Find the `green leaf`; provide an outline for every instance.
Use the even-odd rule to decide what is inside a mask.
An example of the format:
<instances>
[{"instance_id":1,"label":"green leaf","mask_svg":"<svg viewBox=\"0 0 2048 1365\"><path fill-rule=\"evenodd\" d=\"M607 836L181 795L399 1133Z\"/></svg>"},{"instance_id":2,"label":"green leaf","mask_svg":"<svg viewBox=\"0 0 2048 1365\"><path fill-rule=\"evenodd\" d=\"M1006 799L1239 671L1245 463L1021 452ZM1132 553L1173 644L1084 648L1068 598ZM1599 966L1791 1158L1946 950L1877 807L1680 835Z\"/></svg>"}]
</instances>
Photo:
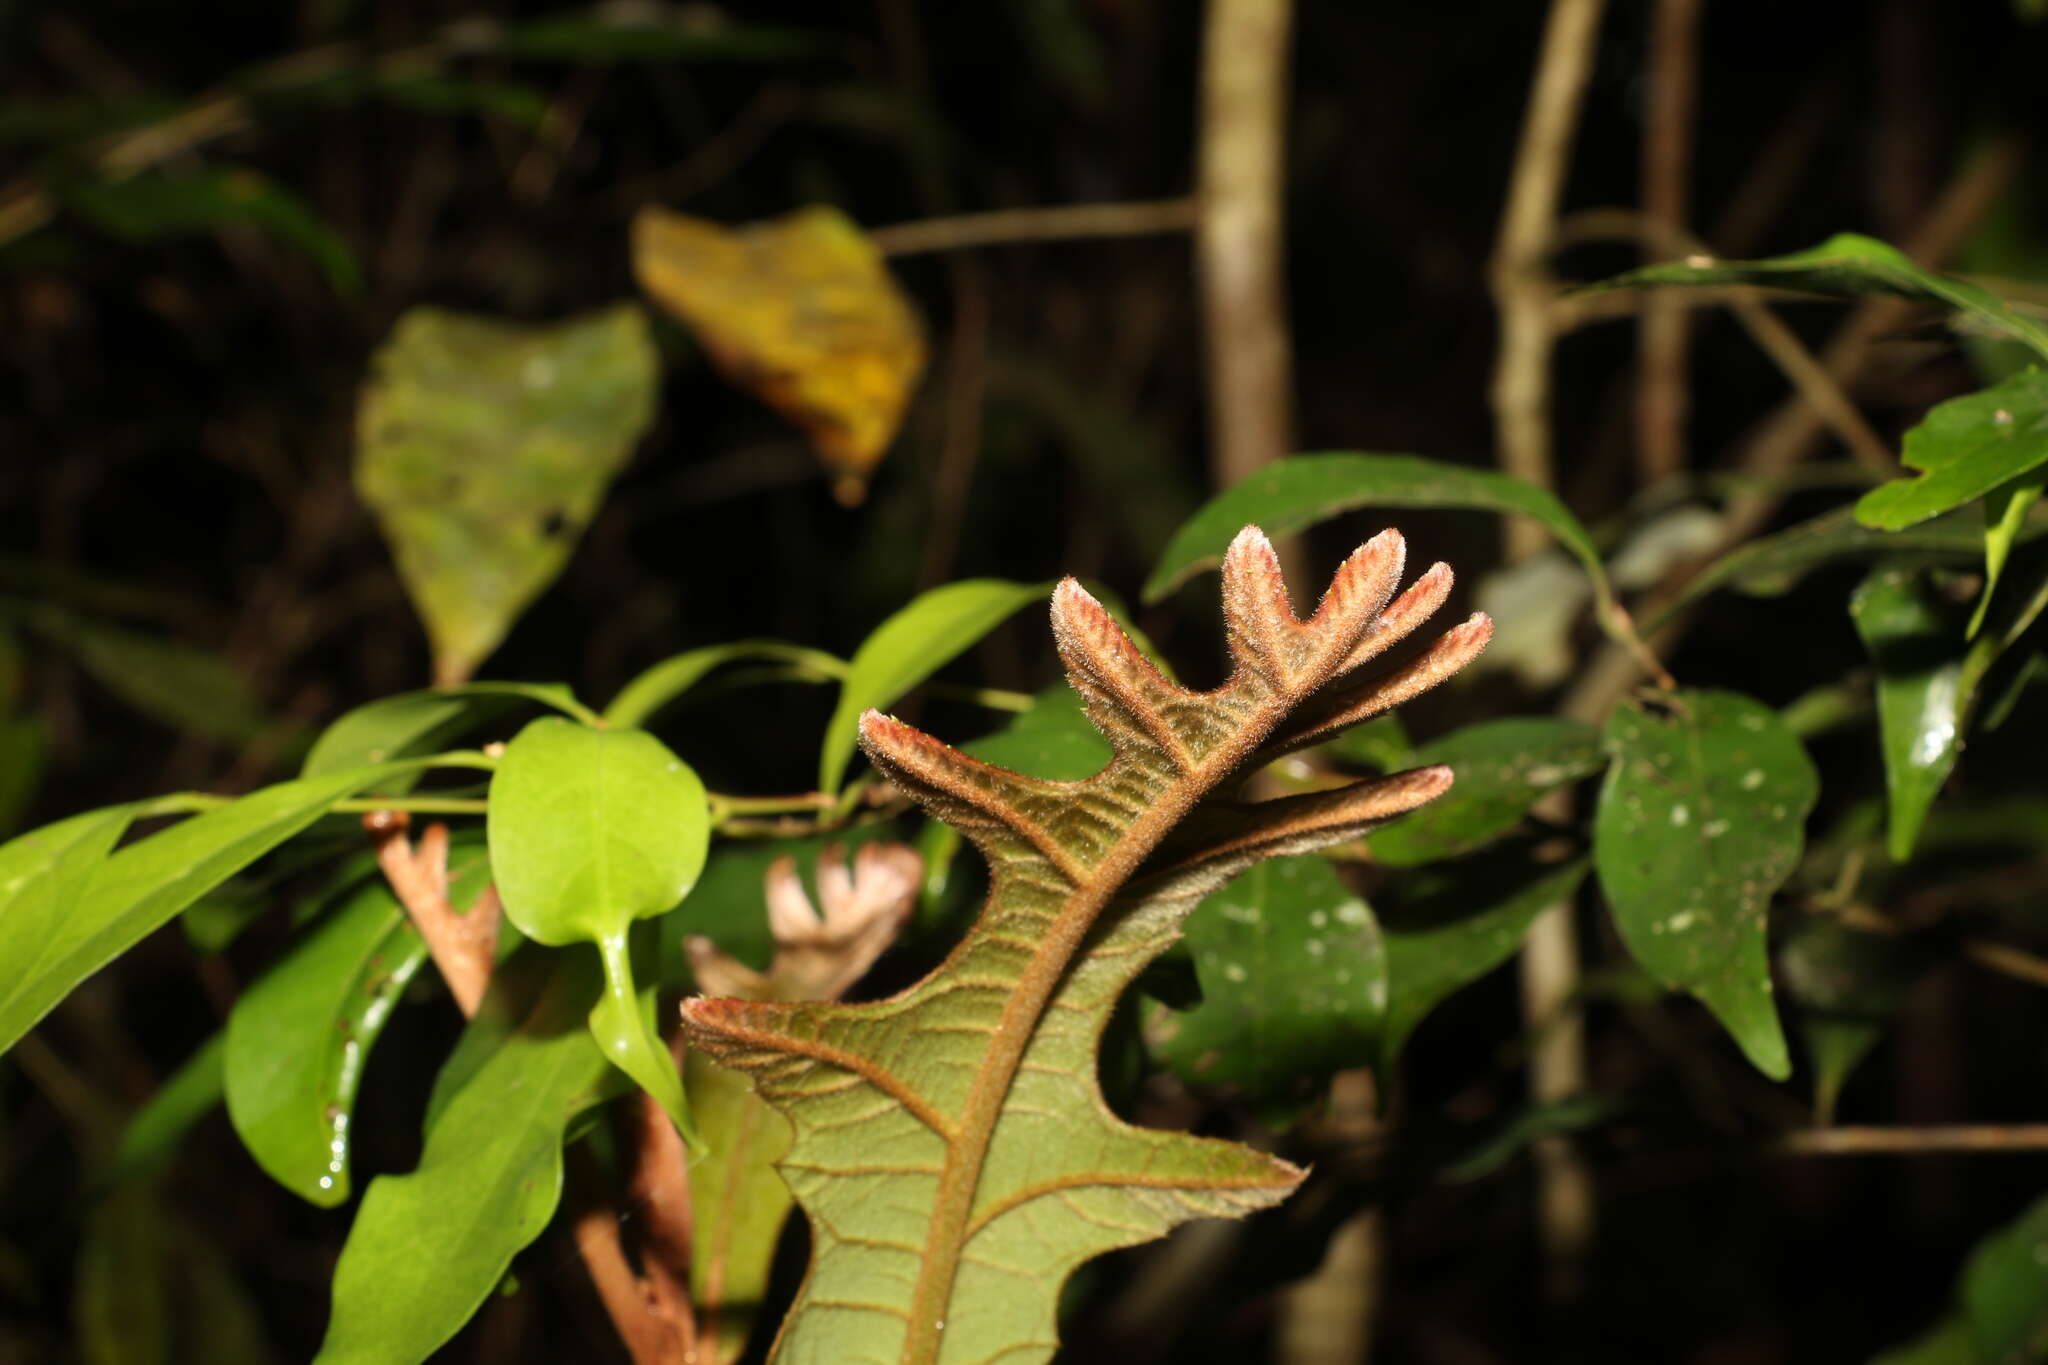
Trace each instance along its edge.
<instances>
[{"instance_id":1,"label":"green leaf","mask_svg":"<svg viewBox=\"0 0 2048 1365\"><path fill-rule=\"evenodd\" d=\"M1789 1075L1790 1060L1774 1004L1765 944L1769 898L1796 866L1803 843L1803 823L1818 797L1818 776L1809 757L1775 712L1748 697L1726 692L1685 691L1673 695L1662 711L1624 702L1609 718L1604 739L1613 761L1600 796L1595 823L1595 858L1616 926L1635 961L1664 984L1693 993L1715 1013L1759 1069L1776 1080Z\"/></svg>"},{"instance_id":2,"label":"green leaf","mask_svg":"<svg viewBox=\"0 0 2048 1365\"><path fill-rule=\"evenodd\" d=\"M1398 713L1389 712L1348 729L1322 746L1324 752L1345 762L1359 765L1384 773L1413 765L1414 746Z\"/></svg>"},{"instance_id":3,"label":"green leaf","mask_svg":"<svg viewBox=\"0 0 2048 1365\"><path fill-rule=\"evenodd\" d=\"M302 766L302 776L313 777L358 766L441 751L452 740L494 720L525 702L537 703L581 720L591 714L564 685L481 681L452 688L417 691L379 699L346 712L327 727L313 744Z\"/></svg>"},{"instance_id":4,"label":"green leaf","mask_svg":"<svg viewBox=\"0 0 2048 1365\"><path fill-rule=\"evenodd\" d=\"M968 755L1030 776L1059 781L1080 781L1101 771L1112 757L1110 746L1089 721L1079 693L1063 680L1039 691L1030 710L1023 712L998 731L960 747Z\"/></svg>"},{"instance_id":5,"label":"green leaf","mask_svg":"<svg viewBox=\"0 0 2048 1365\"><path fill-rule=\"evenodd\" d=\"M63 183L58 186L66 208L97 229L128 243L146 243L234 226L256 227L301 251L316 265L336 293L351 298L362 291L360 270L346 241L296 194L255 171L244 167L221 167L171 173L150 172L124 179Z\"/></svg>"},{"instance_id":6,"label":"green leaf","mask_svg":"<svg viewBox=\"0 0 2048 1365\"><path fill-rule=\"evenodd\" d=\"M594 966L584 954L544 953L529 949L508 960L494 979L473 1029L483 1029L494 1044L431 1122L418 1168L404 1176L380 1176L368 1186L335 1272L331 1316L318 1365L374 1365L423 1361L455 1334L498 1285L516 1253L540 1235L561 1200L564 1134L574 1117L615 1093L614 1071L581 1022L601 992ZM520 1021L507 1031L507 1015Z\"/></svg>"},{"instance_id":7,"label":"green leaf","mask_svg":"<svg viewBox=\"0 0 2048 1365\"><path fill-rule=\"evenodd\" d=\"M1522 1152L1547 1137L1585 1131L1612 1118L1623 1106L1614 1096L1587 1092L1544 1103L1532 1103L1518 1110L1489 1137L1441 1170L1438 1178L1447 1185L1470 1183L1497 1173Z\"/></svg>"},{"instance_id":8,"label":"green leaf","mask_svg":"<svg viewBox=\"0 0 2048 1365\"><path fill-rule=\"evenodd\" d=\"M1388 997L1387 959L1379 925L1365 901L1349 888L1327 858L1309 855L1261 862L1200 902L1187 921L1186 940L1201 987L1201 1004L1154 1021L1147 1030L1157 1054L1185 1079L1204 1085L1228 1087L1259 1103L1304 1099L1330 1074L1371 1062Z\"/></svg>"},{"instance_id":9,"label":"green leaf","mask_svg":"<svg viewBox=\"0 0 2048 1365\"><path fill-rule=\"evenodd\" d=\"M1927 813L1957 760L1969 701L1965 681L1965 642L1922 574L1909 566L1880 566L1857 587L1849 602L1850 617L1878 669L1877 704L1889 802L1888 847L1894 861L1908 861Z\"/></svg>"},{"instance_id":10,"label":"green leaf","mask_svg":"<svg viewBox=\"0 0 2048 1365\"><path fill-rule=\"evenodd\" d=\"M963 580L927 591L884 621L860 646L850 663L838 703L826 729L820 757L819 790L837 791L855 750L860 717L867 709L888 707L992 631L1022 607L1045 596L1048 586L989 579Z\"/></svg>"},{"instance_id":11,"label":"green leaf","mask_svg":"<svg viewBox=\"0 0 2048 1365\"><path fill-rule=\"evenodd\" d=\"M1199 571L1218 564L1233 535L1246 523L1260 525L1270 536L1285 536L1359 508L1460 508L1526 515L1540 523L1582 563L1603 598L1612 596L1597 548L1581 523L1551 493L1501 473L1407 455L1365 454L1299 455L1278 461L1213 498L1177 532L1148 579L1142 595L1146 602L1157 602Z\"/></svg>"},{"instance_id":12,"label":"green leaf","mask_svg":"<svg viewBox=\"0 0 2048 1365\"><path fill-rule=\"evenodd\" d=\"M406 313L377 357L359 409L356 484L392 545L401 576L433 642L437 682L462 682L497 645L523 609L558 575L614 476L623 467L654 416L659 365L643 314L629 304L552 326L534 327L422 308Z\"/></svg>"},{"instance_id":13,"label":"green leaf","mask_svg":"<svg viewBox=\"0 0 2048 1365\"><path fill-rule=\"evenodd\" d=\"M1394 899L1381 907L1382 932L1386 946L1388 994L1377 1059L1383 1082L1390 1082L1400 1055L1416 1026L1443 1001L1512 958L1535 919L1547 908L1570 900L1591 865L1583 856L1549 868L1529 862L1526 850L1507 850L1420 869L1396 881Z\"/></svg>"},{"instance_id":14,"label":"green leaf","mask_svg":"<svg viewBox=\"0 0 2048 1365\"><path fill-rule=\"evenodd\" d=\"M1786 936L1778 955L1780 976L1813 1069L1815 1122L1832 1124L1840 1092L1861 1061L1879 1041L1904 1004L1913 979L1913 952L1898 937L1859 930L1826 915L1801 916Z\"/></svg>"},{"instance_id":15,"label":"green leaf","mask_svg":"<svg viewBox=\"0 0 2048 1365\"><path fill-rule=\"evenodd\" d=\"M1984 502L1985 580L1967 630L1970 639L1976 638L1987 616L2004 569L2013 549L2022 536L2029 513L2048 488L2048 468L2041 468L2015 479L1988 494Z\"/></svg>"},{"instance_id":16,"label":"green leaf","mask_svg":"<svg viewBox=\"0 0 2048 1365\"><path fill-rule=\"evenodd\" d=\"M1862 524L1883 530L1898 530L1967 504L2048 463L2048 373L2031 368L1990 388L1938 404L1904 437L1902 459L1920 475L1887 483L1866 493L1856 504L1855 515Z\"/></svg>"},{"instance_id":17,"label":"green leaf","mask_svg":"<svg viewBox=\"0 0 2048 1365\"><path fill-rule=\"evenodd\" d=\"M1668 607L1645 624L1645 630L1655 631L1687 605L1726 585L1761 596L1787 592L1806 572L1838 563L1868 560L1904 553L1968 562L1984 554L1983 519L1965 511L1951 513L1897 532L1876 531L1855 521L1852 508L1839 508L1778 533L1754 540L1714 562L1691 582ZM2048 524L2028 523L2017 532L2018 539L2029 540L2048 531Z\"/></svg>"},{"instance_id":18,"label":"green leaf","mask_svg":"<svg viewBox=\"0 0 2048 1365\"><path fill-rule=\"evenodd\" d=\"M754 1094L753 1085L743 1074L717 1065L694 1050L684 1059L692 1109L705 1142L705 1155L690 1165L688 1176L693 1212L690 1287L701 1339L709 1338L711 1361L739 1362L767 1301L770 1276L779 1239L794 1201L775 1164L788 1154L792 1136L788 1121Z\"/></svg>"},{"instance_id":19,"label":"green leaf","mask_svg":"<svg viewBox=\"0 0 2048 1365\"><path fill-rule=\"evenodd\" d=\"M1423 746L1407 761L1415 766L1450 765L1456 779L1449 793L1402 820L1372 834L1369 841L1375 861L1392 866L1414 866L1478 848L1512 830L1545 792L1600 772L1607 762L1596 729L1578 722L1545 718L1517 718L1474 724Z\"/></svg>"},{"instance_id":20,"label":"green leaf","mask_svg":"<svg viewBox=\"0 0 2048 1365\"><path fill-rule=\"evenodd\" d=\"M57 645L93 679L136 709L179 730L227 741L248 741L267 726L267 717L251 694L244 675L218 655L171 640L126 629L51 607L32 612L26 619L42 637Z\"/></svg>"},{"instance_id":21,"label":"green leaf","mask_svg":"<svg viewBox=\"0 0 2048 1365\"><path fill-rule=\"evenodd\" d=\"M1055 1353L1060 1289L1077 1268L1108 1250L1153 1239L1193 1217L1241 1214L1281 1199L1302 1177L1296 1168L1242 1146L1128 1125L1110 1111L1101 1092L1099 1043L1125 990L1175 939L1194 902L1254 862L1340 843L1442 791L1448 775L1434 768L1262 804L1236 801L1237 779L1283 748L1328 734L1469 659L1484 633L1458 627L1388 678L1322 691L1372 628L1403 549L1394 535L1349 559L1312 625L1295 622L1271 544L1247 527L1225 561L1223 597L1235 670L1221 688L1195 693L1162 676L1079 583L1067 579L1053 594L1052 625L1070 676L1115 755L1105 769L1081 782L1052 782L983 763L875 711L862 718L861 739L879 774L976 844L990 866L988 899L963 941L920 983L865 1005L685 999L688 1044L751 1074L760 1096L790 1119L795 1139L781 1170L812 1223L812 1263L772 1355L779 1365L832 1365L852 1359L913 1365L972 1360L1034 1365Z\"/></svg>"},{"instance_id":22,"label":"green leaf","mask_svg":"<svg viewBox=\"0 0 2048 1365\"><path fill-rule=\"evenodd\" d=\"M163 1164L186 1135L221 1103L224 1095L224 1058L225 1030L214 1033L172 1074L130 1118L120 1136L108 1175L109 1184L149 1175Z\"/></svg>"},{"instance_id":23,"label":"green leaf","mask_svg":"<svg viewBox=\"0 0 2048 1365\"><path fill-rule=\"evenodd\" d=\"M350 1191L349 1164L356 1093L368 1058L408 983L428 959L428 949L386 883L380 877L360 884L236 1001L226 1029L225 1092L230 1117L246 1148L265 1171L294 1193L323 1208L345 1203ZM488 863L480 846L457 847L450 859L450 904L469 908L488 880Z\"/></svg>"},{"instance_id":24,"label":"green leaf","mask_svg":"<svg viewBox=\"0 0 2048 1365\"><path fill-rule=\"evenodd\" d=\"M2048 1359L2048 1258L2041 1249L2048 1244L2048 1198L2031 1205L2018 1219L1981 1241L1966 1262L1955 1291L1960 1309L1914 1343L1880 1356L1872 1365L2018 1365Z\"/></svg>"},{"instance_id":25,"label":"green leaf","mask_svg":"<svg viewBox=\"0 0 2048 1365\"><path fill-rule=\"evenodd\" d=\"M1764 260L1661 264L1622 274L1591 287L1591 291L1659 285L1752 285L1843 297L1886 295L1942 306L1963 315L1974 327L2026 343L2042 358L2048 358L2048 327L1977 285L1921 268L1889 244L1858 234L1842 233L1814 248Z\"/></svg>"},{"instance_id":26,"label":"green leaf","mask_svg":"<svg viewBox=\"0 0 2048 1365\"><path fill-rule=\"evenodd\" d=\"M506 916L528 937L553 947L584 941L598 946L607 985L588 1020L606 1055L661 1103L683 1135L695 1141L676 1064L638 1003L626 937L633 922L668 912L690 891L704 867L710 835L705 790L693 771L650 734L637 730L595 730L555 717L533 721L509 744L491 783L487 821L492 867Z\"/></svg>"},{"instance_id":27,"label":"green leaf","mask_svg":"<svg viewBox=\"0 0 2048 1365\"><path fill-rule=\"evenodd\" d=\"M93 812L26 834L0 847L0 911L0 959L11 965L0 985L0 1053L4 1051L74 987L221 882L311 824L336 801L378 781L402 765L383 765L272 786L180 823L106 856L137 808L127 806Z\"/></svg>"},{"instance_id":28,"label":"green leaf","mask_svg":"<svg viewBox=\"0 0 2048 1365\"><path fill-rule=\"evenodd\" d=\"M621 689L604 712L605 721L614 728L641 727L661 709L674 702L714 670L730 662L759 659L791 663L811 673L829 678L845 676L846 663L825 652L778 641L761 639L698 648L678 654L643 672Z\"/></svg>"},{"instance_id":29,"label":"green leaf","mask_svg":"<svg viewBox=\"0 0 2048 1365\"><path fill-rule=\"evenodd\" d=\"M37 715L0 716L0 836L15 832L41 784L47 753L47 741L42 720Z\"/></svg>"}]
</instances>

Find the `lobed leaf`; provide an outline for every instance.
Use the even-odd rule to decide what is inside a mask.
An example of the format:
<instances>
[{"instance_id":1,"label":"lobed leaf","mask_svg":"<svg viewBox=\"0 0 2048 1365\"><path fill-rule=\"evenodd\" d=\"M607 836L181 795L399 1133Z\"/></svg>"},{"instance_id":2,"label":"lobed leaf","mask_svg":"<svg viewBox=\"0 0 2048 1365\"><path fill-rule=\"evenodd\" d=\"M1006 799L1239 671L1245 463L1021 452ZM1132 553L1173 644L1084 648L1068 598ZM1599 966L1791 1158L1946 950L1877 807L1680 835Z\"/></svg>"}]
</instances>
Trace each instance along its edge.
<instances>
[{"instance_id":1,"label":"lobed leaf","mask_svg":"<svg viewBox=\"0 0 2048 1365\"><path fill-rule=\"evenodd\" d=\"M1192 1217L1243 1213L1285 1197L1302 1175L1287 1163L1233 1144L1134 1127L1113 1116L1099 1091L1096 1050L1113 1008L1136 974L1173 942L1193 905L1232 873L1263 859L1341 842L1442 792L1450 774L1430 768L1300 797L1247 805L1225 795L1247 771L1290 747L1317 741L1437 683L1483 648L1489 624L1477 618L1388 674L1363 667L1439 605L1449 574L1438 567L1390 604L1405 552L1391 531L1347 559L1313 618L1296 620L1270 544L1248 527L1224 559L1224 604L1234 671L1222 688L1197 694L1161 675L1080 584L1067 579L1053 595L1053 629L1071 680L1113 752L1105 769L1084 781L1052 782L981 762L874 711L861 718L862 743L882 774L976 844L991 866L989 899L965 939L939 969L898 995L870 1004L775 1004L699 999L684 1002L690 1044L753 1075L759 1095L790 1118L795 1138L781 1169L813 1227L812 1267L773 1354L779 1363L1047 1361L1055 1349L1059 1287L1079 1264L1110 1249L1149 1240Z\"/></svg>"},{"instance_id":2,"label":"lobed leaf","mask_svg":"<svg viewBox=\"0 0 2048 1365\"><path fill-rule=\"evenodd\" d=\"M1795 868L1803 845L1803 822L1818 798L1818 775L1800 743L1773 711L1750 698L1727 692L1687 691L1673 694L1662 712L1631 702L1615 708L1604 736L1612 760L1595 818L1595 860L1621 937L1638 964L1665 985L1689 991L1709 1007L1760 1070L1778 1080L1789 1074L1789 1055L1773 1001L1766 944L1769 898Z\"/></svg>"}]
</instances>

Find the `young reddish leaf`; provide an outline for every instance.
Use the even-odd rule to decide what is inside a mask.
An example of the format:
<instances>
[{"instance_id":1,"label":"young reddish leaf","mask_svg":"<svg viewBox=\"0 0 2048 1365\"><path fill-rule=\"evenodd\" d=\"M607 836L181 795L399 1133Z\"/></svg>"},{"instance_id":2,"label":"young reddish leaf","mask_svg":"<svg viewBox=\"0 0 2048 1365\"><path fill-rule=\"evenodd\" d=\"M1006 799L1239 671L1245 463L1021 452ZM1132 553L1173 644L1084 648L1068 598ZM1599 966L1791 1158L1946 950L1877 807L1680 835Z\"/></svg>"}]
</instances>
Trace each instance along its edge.
<instances>
[{"instance_id":1,"label":"young reddish leaf","mask_svg":"<svg viewBox=\"0 0 2048 1365\"><path fill-rule=\"evenodd\" d=\"M1194 902L1254 861L1343 841L1442 792L1450 772L1428 768L1302 797L1250 805L1222 796L1269 755L1325 736L1444 677L1484 645L1489 625L1480 617L1387 674L1361 678L1358 666L1419 623L1445 572L1383 613L1404 559L1401 538L1389 531L1350 557L1309 621L1296 620L1266 536L1246 527L1224 558L1224 605L1234 672L1217 690L1195 693L1164 678L1080 585L1069 578L1053 594L1053 629L1070 678L1114 753L1102 772L1076 783L1033 778L976 760L875 711L862 718L862 744L881 773L978 846L992 867L989 898L965 940L938 970L897 996L871 1004L781 1004L696 998L683 1006L689 1042L753 1076L760 1095L791 1120L794 1144L780 1168L813 1224L813 1264L774 1354L783 1365L875 1361L1047 1361L1056 1348L1059 1287L1077 1266L1104 1251L1153 1239L1191 1217L1241 1214L1283 1199L1303 1175L1288 1163L1231 1143L1133 1127L1110 1113L1097 1086L1097 1044L1118 998L1139 971L1173 942Z\"/></svg>"}]
</instances>

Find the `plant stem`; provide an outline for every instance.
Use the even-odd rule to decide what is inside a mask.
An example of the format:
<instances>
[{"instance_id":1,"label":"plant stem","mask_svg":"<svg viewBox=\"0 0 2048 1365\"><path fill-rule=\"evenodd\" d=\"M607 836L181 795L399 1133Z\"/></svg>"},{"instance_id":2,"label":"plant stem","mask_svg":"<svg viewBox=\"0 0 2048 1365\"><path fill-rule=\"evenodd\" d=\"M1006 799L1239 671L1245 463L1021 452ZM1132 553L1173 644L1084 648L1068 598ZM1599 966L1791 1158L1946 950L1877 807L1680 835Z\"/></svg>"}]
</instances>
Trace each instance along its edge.
<instances>
[{"instance_id":1,"label":"plant stem","mask_svg":"<svg viewBox=\"0 0 2048 1365\"><path fill-rule=\"evenodd\" d=\"M1056 241L1160 235L1188 231L1198 222L1197 202L1192 196L1166 200L1056 206L982 212L924 219L876 228L869 233L870 240L885 256L896 257L981 247Z\"/></svg>"},{"instance_id":2,"label":"plant stem","mask_svg":"<svg viewBox=\"0 0 2048 1365\"><path fill-rule=\"evenodd\" d=\"M1701 0L1656 0L1653 17L1647 112L1641 148L1642 203L1645 218L1654 224L1682 231L1687 220L1688 179L1695 104ZM1642 482L1646 487L1678 475L1686 466L1685 420L1688 407L1686 375L1688 320L1684 307L1673 302L1671 290L1645 301L1639 324L1639 370L1637 412L1637 460ZM1653 245L1645 256L1653 259L1662 252Z\"/></svg>"}]
</instances>

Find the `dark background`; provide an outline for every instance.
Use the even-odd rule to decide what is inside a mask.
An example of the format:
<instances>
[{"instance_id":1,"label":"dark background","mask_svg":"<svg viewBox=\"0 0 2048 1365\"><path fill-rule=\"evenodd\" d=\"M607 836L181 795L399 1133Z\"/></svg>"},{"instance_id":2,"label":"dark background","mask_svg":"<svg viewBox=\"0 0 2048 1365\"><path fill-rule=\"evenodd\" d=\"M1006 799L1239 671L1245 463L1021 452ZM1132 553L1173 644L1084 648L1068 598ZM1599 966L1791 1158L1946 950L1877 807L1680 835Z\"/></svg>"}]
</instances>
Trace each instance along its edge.
<instances>
[{"instance_id":1,"label":"dark background","mask_svg":"<svg viewBox=\"0 0 2048 1365\"><path fill-rule=\"evenodd\" d=\"M263 101L250 126L168 166L251 165L302 197L353 249L365 287L348 298L287 244L242 228L130 243L69 215L0 249L0 593L76 603L225 657L277 723L249 747L178 732L23 639L19 705L43 725L49 757L19 824L172 789L242 790L290 769L294 741L353 703L425 683L428 655L381 540L349 484L353 408L369 355L404 309L424 303L548 320L635 296L625 229L646 202L736 223L827 200L871 227L971 210L1179 196L1191 186L1201 6L1150 0L757 5L727 7L731 22L803 29L808 50L772 60L464 62L450 69L535 86L574 127L559 154L508 121L361 101ZM485 676L562 680L601 700L644 665L689 646L770 634L845 652L930 575L925 542L941 530L959 547L938 576L1095 577L1133 596L1173 526L1209 492L1199 306L1184 236L998 247L897 263L931 326L935 366L864 506L840 507L799 433L715 376L682 330L663 322L662 415L564 572L485 669ZM1596 1006L1595 1079L1635 1095L1641 1120L1595 1139L1602 1237L1583 1297L1561 1308L1544 1296L1526 1164L1469 1187L1394 1184L1378 1359L1759 1362L1865 1359L1940 1313L1961 1255L2048 1185L2040 1157L1772 1163L1739 1141L1745 1116L1782 1114L1794 1101L1746 1071L1696 1010ZM1546 6L1530 2L1366 5L1303 0L1294 47L1286 258L1300 449L1375 449L1487 464L1495 316L1486 274ZM1722 252L1762 256L1849 229L1902 240L1985 138L2041 132L2047 39L2001 3L1723 3L1709 6L1701 49L1692 228ZM394 51L467 17L546 13L494 3L0 4L0 188L86 174L92 142L34 136L36 111L197 97L258 64L341 40ZM70 1325L90 1121L38 1076L0 1065L0 1362L78 1359ZM1953 972L1922 985L1904 1041L1882 1048L1847 1101L1861 1121L1999 1120L2038 1113L2045 1066L2038 990ZM200 969L175 929L153 939L42 1031L92 1103L122 1109L146 1098L283 938L279 925ZM257 1297L278 1360L311 1355L345 1218L304 1208L263 1180L216 1117L174 1178L172 1201ZM1321 1247L1311 1221L1272 1219L1255 1231L1214 1290L1191 1289L1171 1332L1101 1348L1132 1258L1113 1259L1079 1286L1073 1359L1260 1359L1277 1278L1312 1266ZM1615 322L1567 337L1556 365L1560 494L1593 526L1630 506L1633 327ZM1781 702L1798 689L1782 665L1854 655L1840 576L1697 633L1674 670ZM1519 1087L1512 985L1500 979L1455 1001L1411 1052L1412 1112L1451 1122L1499 1113ZM1649 6L1617 2L1603 27L1565 208L1637 203ZM521 1263L521 1293L490 1306L447 1359L609 1359L581 1269L558 1231ZM692 757L721 790L806 787L828 698L786 689L722 698ZM1699 313L1689 434L1699 470L1711 469L1786 392L1784 380L1722 314ZM937 528L932 498L961 269L976 273L988 303L989 386L971 491ZM403 1165L427 1065L454 1022L439 1015L395 1033L371 1078L362 1169ZM1937 347L1865 400L1888 436L1972 380L1960 355ZM1218 632L1201 590L1143 618L1197 680L1218 669ZM1475 576L1498 558L1493 522L1409 513L1409 542ZM1041 629L1029 620L996 636L968 670L1001 687L1038 688L1054 675ZM1413 729L1546 703L1497 681L1412 717ZM1584 279L1634 264L1633 251L1581 248L1559 266ZM1825 337L1834 308L1786 311L1809 339Z\"/></svg>"}]
</instances>

